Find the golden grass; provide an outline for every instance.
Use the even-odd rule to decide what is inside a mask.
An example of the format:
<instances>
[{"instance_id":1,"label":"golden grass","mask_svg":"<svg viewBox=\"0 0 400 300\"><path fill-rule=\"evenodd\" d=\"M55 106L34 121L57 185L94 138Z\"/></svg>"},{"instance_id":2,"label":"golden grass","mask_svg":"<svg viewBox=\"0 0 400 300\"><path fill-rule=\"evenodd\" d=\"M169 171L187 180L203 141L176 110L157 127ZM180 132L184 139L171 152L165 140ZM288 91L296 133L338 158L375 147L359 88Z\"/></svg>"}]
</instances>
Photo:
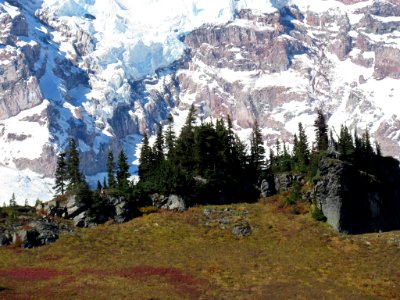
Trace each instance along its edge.
<instances>
[{"instance_id":1,"label":"golden grass","mask_svg":"<svg viewBox=\"0 0 400 300\"><path fill-rule=\"evenodd\" d=\"M293 209L281 207L279 199L275 197L253 204L240 204L214 208L219 211L228 206L239 212L239 216L231 216L232 223L225 228L213 223L205 225L207 218L203 213L204 206L193 208L184 213L163 212L146 215L121 225L103 225L93 229L79 229L71 235L66 235L52 245L30 250L23 250L12 248L0 248L0 286L8 287L0 293L0 298L21 299L257 299L351 299L400 298L400 232L348 236L336 233L325 224L313 221L307 212L306 205L301 204L294 211L300 215L293 215ZM231 232L234 221L245 218L252 225L253 233L250 237L238 238L233 236Z\"/></svg>"}]
</instances>

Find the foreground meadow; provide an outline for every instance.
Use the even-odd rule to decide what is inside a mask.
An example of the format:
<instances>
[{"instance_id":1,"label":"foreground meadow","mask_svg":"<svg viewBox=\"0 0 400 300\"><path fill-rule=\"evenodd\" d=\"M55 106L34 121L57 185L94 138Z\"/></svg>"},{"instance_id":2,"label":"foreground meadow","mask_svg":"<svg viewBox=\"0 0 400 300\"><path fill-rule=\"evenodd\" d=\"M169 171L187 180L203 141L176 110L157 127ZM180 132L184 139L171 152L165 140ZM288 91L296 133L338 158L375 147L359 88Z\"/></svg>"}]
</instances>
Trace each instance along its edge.
<instances>
[{"instance_id":1,"label":"foreground meadow","mask_svg":"<svg viewBox=\"0 0 400 300\"><path fill-rule=\"evenodd\" d=\"M14 247L0 248L0 299L293 299L400 299L400 232L376 233L352 236L336 233L325 224L314 221L307 212L306 206L284 210L276 197L253 204L242 204L222 206L195 207L184 213L158 212L141 217L121 225L106 224L92 229L79 229L51 245L31 250L24 250ZM249 237L237 237L232 234L233 224L245 220L251 225L252 233Z\"/></svg>"}]
</instances>

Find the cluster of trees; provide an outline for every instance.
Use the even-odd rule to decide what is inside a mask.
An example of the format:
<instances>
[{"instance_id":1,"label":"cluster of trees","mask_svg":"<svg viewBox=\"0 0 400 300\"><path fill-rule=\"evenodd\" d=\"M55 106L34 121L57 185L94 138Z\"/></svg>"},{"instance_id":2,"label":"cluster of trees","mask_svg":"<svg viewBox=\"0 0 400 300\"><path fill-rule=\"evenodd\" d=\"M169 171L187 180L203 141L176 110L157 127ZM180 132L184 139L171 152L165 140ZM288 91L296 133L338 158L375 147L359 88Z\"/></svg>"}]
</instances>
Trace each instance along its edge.
<instances>
[{"instance_id":1,"label":"cluster of trees","mask_svg":"<svg viewBox=\"0 0 400 300\"><path fill-rule=\"evenodd\" d=\"M277 141L274 149L270 149L268 158L266 160L261 131L256 121L254 125L249 150L234 132L232 122L229 116L226 121L219 119L214 122L196 124L196 113L193 105L178 137L173 130L173 118L169 117L169 125L166 132L159 126L154 146L150 145L148 135L144 135L138 172L140 179L136 185L129 181L129 167L126 154L121 150L116 164L113 153L109 151L107 163L107 175L102 184L98 182L97 190L93 193L89 189L84 177L79 170L79 157L75 141L71 138L67 151L59 154L57 164L55 189L58 196L70 191L76 194L83 203L93 207L100 206L95 197L107 190L137 201L146 201L148 195L156 193L167 195L176 194L185 197L189 205L214 202L221 203L248 200L256 200L258 193L256 187L259 179L274 173L289 172L315 173L318 162L322 156L333 155L355 164L360 165L360 169L373 168L375 157L380 156L380 148L377 144L375 152L367 131L360 137L356 132L352 136L347 126L343 126L336 140L329 131L324 115L320 110L314 124L316 136L315 142L311 148L301 122L298 126L298 133L293 136L293 147L290 151L286 144Z\"/></svg>"},{"instance_id":2,"label":"cluster of trees","mask_svg":"<svg viewBox=\"0 0 400 300\"><path fill-rule=\"evenodd\" d=\"M256 196L256 191L254 184L263 169L265 151L260 130L256 122L253 130L250 153L249 155L245 145L233 131L232 122L228 115L227 122L221 119L211 122L195 125L196 116L194 106L192 106L179 136L173 132L173 118L169 119L170 123L164 135L161 126L159 126L155 143L151 148L146 134L144 138L140 157L139 174L140 180L137 186L144 193L179 194L192 203L197 203L235 201L241 199Z\"/></svg>"},{"instance_id":3,"label":"cluster of trees","mask_svg":"<svg viewBox=\"0 0 400 300\"><path fill-rule=\"evenodd\" d=\"M321 111L318 111L317 117L314 123L315 131L315 142L311 147L304 129L302 123L298 123L298 133L294 135L293 142L293 148L291 153L287 148L285 143L281 144L278 139L276 143L275 150L270 148L270 155L267 164L267 171L271 173L295 171L298 172L315 174L316 168L319 161L323 156L329 155L355 165L358 169L367 171L373 173L374 169L378 163L377 161L381 155L381 150L379 144L375 142L375 148L371 144L369 132L365 131L360 137L356 130L352 136L347 126L342 125L340 132L335 138L332 131L329 132L325 117Z\"/></svg>"}]
</instances>

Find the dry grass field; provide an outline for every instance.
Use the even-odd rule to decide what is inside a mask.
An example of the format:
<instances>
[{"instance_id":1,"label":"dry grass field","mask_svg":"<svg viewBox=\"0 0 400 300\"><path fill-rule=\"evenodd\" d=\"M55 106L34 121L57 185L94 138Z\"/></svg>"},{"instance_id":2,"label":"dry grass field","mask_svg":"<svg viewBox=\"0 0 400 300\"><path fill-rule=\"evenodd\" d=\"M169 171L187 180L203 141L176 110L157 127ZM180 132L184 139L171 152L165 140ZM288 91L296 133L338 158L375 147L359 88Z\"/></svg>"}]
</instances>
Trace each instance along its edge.
<instances>
[{"instance_id":1,"label":"dry grass field","mask_svg":"<svg viewBox=\"0 0 400 300\"><path fill-rule=\"evenodd\" d=\"M253 204L240 204L225 206L195 207L184 213L159 212L143 216L121 225L106 224L92 229L78 229L72 234L63 236L55 244L31 250L24 250L13 247L0 248L0 299L7 299L400 299L400 232L377 233L351 236L336 233L325 224L312 220L305 204L294 208L283 208L279 198L268 198ZM232 225L241 220L248 221L252 228L252 234L247 237L237 237L232 234Z\"/></svg>"}]
</instances>

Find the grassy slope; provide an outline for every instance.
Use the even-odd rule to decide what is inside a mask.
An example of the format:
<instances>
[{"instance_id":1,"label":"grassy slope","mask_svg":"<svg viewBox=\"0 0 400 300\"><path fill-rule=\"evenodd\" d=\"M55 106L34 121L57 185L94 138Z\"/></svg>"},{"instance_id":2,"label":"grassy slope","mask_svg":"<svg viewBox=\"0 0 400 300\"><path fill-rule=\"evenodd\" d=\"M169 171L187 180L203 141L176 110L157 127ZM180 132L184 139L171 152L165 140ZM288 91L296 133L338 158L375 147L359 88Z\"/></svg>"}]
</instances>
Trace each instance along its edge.
<instances>
[{"instance_id":1,"label":"grassy slope","mask_svg":"<svg viewBox=\"0 0 400 300\"><path fill-rule=\"evenodd\" d=\"M221 229L218 224L205 225L206 220L202 207L194 208L182 214L163 212L146 216L121 225L106 225L93 229L79 230L69 236L64 236L53 245L27 251L13 248L0 248L0 287L7 287L0 294L0 298L15 299L149 299L269 299L301 298L330 299L344 298L349 299L400 298L400 232L351 236L337 234L325 225L314 221L307 215L293 215L282 210L271 198L268 203L244 204L229 206L241 211L248 211L247 219L253 227L253 235L245 238L233 238L230 224L227 229Z\"/></svg>"}]
</instances>

